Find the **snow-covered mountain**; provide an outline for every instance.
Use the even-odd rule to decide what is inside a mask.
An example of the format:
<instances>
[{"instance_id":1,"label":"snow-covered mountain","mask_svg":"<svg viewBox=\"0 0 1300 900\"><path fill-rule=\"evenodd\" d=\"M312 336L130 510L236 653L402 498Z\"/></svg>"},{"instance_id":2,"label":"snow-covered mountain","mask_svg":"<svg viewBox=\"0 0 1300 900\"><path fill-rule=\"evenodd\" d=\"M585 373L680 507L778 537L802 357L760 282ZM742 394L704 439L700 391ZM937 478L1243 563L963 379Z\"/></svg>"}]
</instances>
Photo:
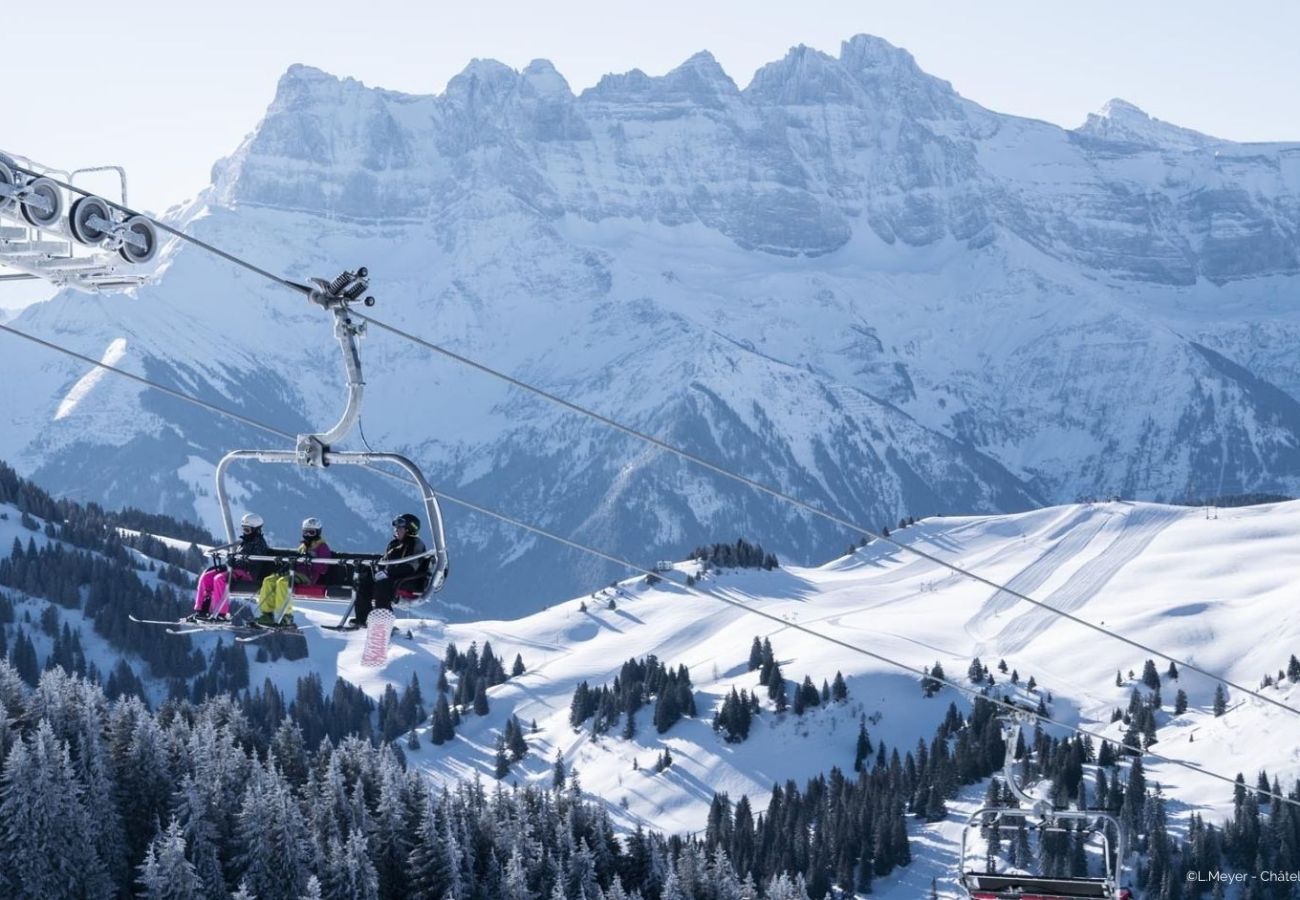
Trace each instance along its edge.
<instances>
[{"instance_id":1,"label":"snow-covered mountain","mask_svg":"<svg viewBox=\"0 0 1300 900\"><path fill-rule=\"evenodd\" d=\"M551 64L537 60L520 73L493 61L474 61L437 96L401 95L294 65L256 131L214 170L211 188L172 218L197 235L275 272L301 278L364 263L374 275L375 315L872 526L936 512L990 513L1113 493L1150 499L1300 488L1300 328L1287 300L1299 284L1300 144L1236 144L1166 124L1117 99L1076 131L990 112L919 69L908 53L874 37L856 36L834 57L802 46L760 70L743 90L704 52L660 78L632 70L575 95ZM850 536L379 332L367 338L366 437L417 457L435 484L552 529L643 560L742 534L802 564L826 558ZM61 296L24 312L19 326L296 431L331 423L342 394L327 321L298 297L190 247L165 257L155 282L129 296ZM267 439L8 339L0 377L25 389L7 402L0 454L57 492L216 521L209 482L213 463L231 445L265 446ZM450 508L454 569L447 600L478 615L520 612L608 581L614 572ZM241 469L238 496L287 536L302 515L320 514L338 540L377 544L401 498L381 482Z\"/></svg>"}]
</instances>

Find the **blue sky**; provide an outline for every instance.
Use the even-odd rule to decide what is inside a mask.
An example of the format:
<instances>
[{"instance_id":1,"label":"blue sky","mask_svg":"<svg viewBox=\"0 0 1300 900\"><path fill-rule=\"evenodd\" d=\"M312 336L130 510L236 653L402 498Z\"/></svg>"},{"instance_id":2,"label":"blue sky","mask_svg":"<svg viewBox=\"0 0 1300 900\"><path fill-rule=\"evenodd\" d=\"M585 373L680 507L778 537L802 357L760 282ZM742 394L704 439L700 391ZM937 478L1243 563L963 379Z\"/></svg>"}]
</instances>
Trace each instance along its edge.
<instances>
[{"instance_id":1,"label":"blue sky","mask_svg":"<svg viewBox=\"0 0 1300 900\"><path fill-rule=\"evenodd\" d=\"M708 0L496 2L235 0L200 5L142 0L119 4L71 0L33 16L13 16L5 27L18 32L5 42L8 85L0 146L62 168L116 162L129 168L134 204L157 212L194 195L208 182L211 166L255 127L284 69L299 61L373 85L414 93L436 93L474 57L492 57L520 69L535 57L549 58L577 92L606 73L634 68L661 75L700 49L708 49L742 87L758 67L802 43L836 55L842 40L864 31L910 50L924 69L951 82L960 93L990 108L1074 127L1114 96L1124 97L1158 118L1234 140L1300 140L1295 38L1300 32L1300 5L1279 0L1064 3L810 0L791 2Z\"/></svg>"}]
</instances>

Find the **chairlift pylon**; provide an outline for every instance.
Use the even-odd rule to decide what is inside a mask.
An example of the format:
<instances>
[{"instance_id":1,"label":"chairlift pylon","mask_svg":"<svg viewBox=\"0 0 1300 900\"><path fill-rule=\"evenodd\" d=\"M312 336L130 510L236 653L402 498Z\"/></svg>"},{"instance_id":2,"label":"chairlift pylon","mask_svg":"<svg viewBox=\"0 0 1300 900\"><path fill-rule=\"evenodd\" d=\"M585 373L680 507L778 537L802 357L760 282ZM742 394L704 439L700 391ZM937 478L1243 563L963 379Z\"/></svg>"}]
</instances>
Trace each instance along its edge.
<instances>
[{"instance_id":1,"label":"chairlift pylon","mask_svg":"<svg viewBox=\"0 0 1300 900\"><path fill-rule=\"evenodd\" d=\"M416 464L404 455L386 452L334 450L334 445L347 436L359 421L364 385L358 341L364 336L366 323L350 316L351 303L373 306L374 297L367 295L369 274L365 267L343 273L331 281L312 278L313 286L305 288L309 301L329 311L334 316L334 336L341 350L347 381L347 402L338 422L326 432L298 435L294 450L237 449L225 454L215 469L215 485L228 545L217 549L215 558L231 571L230 592L232 598L249 599L256 596L258 585L234 580L235 559L231 551L237 544L237 533L226 478L230 465L238 460L324 469L338 464L371 467L387 462L402 470L419 490L430 549L408 558L380 561L377 553L335 553L331 558L311 558L311 563L338 567L342 576L329 579L333 583L318 589L294 588L294 597L302 600L349 603L342 625L356 602L358 580L362 569L428 561L423 584L411 585L409 590L398 590L401 599L420 604L442 588L449 570L444 528L437 496ZM284 556L267 558L251 557L254 562L284 562Z\"/></svg>"}]
</instances>

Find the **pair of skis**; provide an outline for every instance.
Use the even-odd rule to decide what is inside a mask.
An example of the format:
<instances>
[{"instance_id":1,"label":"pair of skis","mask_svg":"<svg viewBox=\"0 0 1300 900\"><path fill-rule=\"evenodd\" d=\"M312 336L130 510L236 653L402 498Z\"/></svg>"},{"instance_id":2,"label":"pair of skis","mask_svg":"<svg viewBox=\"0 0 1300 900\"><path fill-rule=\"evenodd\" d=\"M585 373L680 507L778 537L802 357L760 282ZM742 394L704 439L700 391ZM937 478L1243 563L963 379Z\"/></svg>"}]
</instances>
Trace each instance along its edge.
<instances>
[{"instance_id":1,"label":"pair of skis","mask_svg":"<svg viewBox=\"0 0 1300 900\"><path fill-rule=\"evenodd\" d=\"M232 634L238 643L248 643L275 634L303 636L303 631L316 626L309 625L303 626L294 625L272 626L258 625L252 622L242 623L208 621L183 619L179 620L145 620L130 614L129 619L138 624L160 626L165 626L167 633L175 635L187 635L214 632L224 632Z\"/></svg>"}]
</instances>

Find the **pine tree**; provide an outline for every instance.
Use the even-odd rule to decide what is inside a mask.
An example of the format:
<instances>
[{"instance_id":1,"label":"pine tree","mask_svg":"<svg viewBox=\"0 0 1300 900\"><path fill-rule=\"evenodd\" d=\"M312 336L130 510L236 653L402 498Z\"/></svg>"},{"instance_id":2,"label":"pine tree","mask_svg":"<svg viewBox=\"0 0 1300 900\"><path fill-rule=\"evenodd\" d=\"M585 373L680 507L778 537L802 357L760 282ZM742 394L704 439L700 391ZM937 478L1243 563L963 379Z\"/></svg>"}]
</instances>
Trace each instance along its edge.
<instances>
[{"instance_id":1,"label":"pine tree","mask_svg":"<svg viewBox=\"0 0 1300 900\"><path fill-rule=\"evenodd\" d=\"M1175 700L1174 711L1175 715L1180 715L1186 712L1188 704L1188 698L1186 693L1183 689L1179 689L1176 694Z\"/></svg>"},{"instance_id":2,"label":"pine tree","mask_svg":"<svg viewBox=\"0 0 1300 900\"><path fill-rule=\"evenodd\" d=\"M1170 679L1177 680L1179 677L1179 671L1174 661L1171 660L1166 674Z\"/></svg>"},{"instance_id":3,"label":"pine tree","mask_svg":"<svg viewBox=\"0 0 1300 900\"><path fill-rule=\"evenodd\" d=\"M484 679L480 679L477 684L473 698L473 710L476 715L481 716L486 716L489 711L489 706L486 694L486 684Z\"/></svg>"},{"instance_id":4,"label":"pine tree","mask_svg":"<svg viewBox=\"0 0 1300 900\"><path fill-rule=\"evenodd\" d=\"M762 645L757 636L755 636L751 646L748 663L748 671L754 671L760 669L763 664L763 652Z\"/></svg>"},{"instance_id":5,"label":"pine tree","mask_svg":"<svg viewBox=\"0 0 1300 900\"><path fill-rule=\"evenodd\" d=\"M509 761L506 753L505 742L503 738L497 737L495 753L494 777L499 780L505 777L509 771Z\"/></svg>"},{"instance_id":6,"label":"pine tree","mask_svg":"<svg viewBox=\"0 0 1300 900\"><path fill-rule=\"evenodd\" d=\"M834 701L843 701L847 699L848 693L847 685L843 677L841 672L837 670L834 681L831 686L831 696Z\"/></svg>"},{"instance_id":7,"label":"pine tree","mask_svg":"<svg viewBox=\"0 0 1300 900\"><path fill-rule=\"evenodd\" d=\"M416 831L416 839L408 858L408 878L412 896L439 898L447 897L453 881L453 859L458 850L454 833L442 827L439 822L438 805L432 796L426 796Z\"/></svg>"},{"instance_id":8,"label":"pine tree","mask_svg":"<svg viewBox=\"0 0 1300 900\"><path fill-rule=\"evenodd\" d=\"M430 741L435 745L440 745L454 739L455 735L453 721L446 694L440 692L436 702L430 729Z\"/></svg>"},{"instance_id":9,"label":"pine tree","mask_svg":"<svg viewBox=\"0 0 1300 900\"><path fill-rule=\"evenodd\" d=\"M565 785L566 781L566 770L563 758L558 749L553 767L552 786L556 791L562 790Z\"/></svg>"},{"instance_id":10,"label":"pine tree","mask_svg":"<svg viewBox=\"0 0 1300 900\"><path fill-rule=\"evenodd\" d=\"M1144 664L1141 681L1144 685L1151 689L1157 689L1160 685L1160 678L1153 659L1147 659Z\"/></svg>"},{"instance_id":11,"label":"pine tree","mask_svg":"<svg viewBox=\"0 0 1300 900\"><path fill-rule=\"evenodd\" d=\"M139 883L141 887L140 896L149 900L200 900L204 895L204 889L193 864L186 858L185 840L178 823L173 819L164 833L156 837L149 845L140 873Z\"/></svg>"},{"instance_id":12,"label":"pine tree","mask_svg":"<svg viewBox=\"0 0 1300 900\"><path fill-rule=\"evenodd\" d=\"M862 772L864 767L864 762L872 752L872 746L864 724L860 722L860 726L856 742L855 756L853 768L855 772Z\"/></svg>"},{"instance_id":13,"label":"pine tree","mask_svg":"<svg viewBox=\"0 0 1300 900\"><path fill-rule=\"evenodd\" d=\"M343 842L331 842L323 875L322 894L329 898L348 898L352 900L377 900L380 896L378 875L371 861L371 851L364 833L358 829L352 831Z\"/></svg>"},{"instance_id":14,"label":"pine tree","mask_svg":"<svg viewBox=\"0 0 1300 900\"><path fill-rule=\"evenodd\" d=\"M90 821L83 804L83 789L75 774L67 746L56 738L48 721L42 720L33 734L14 745L5 763L0 784L0 856L7 861L4 877L17 895L25 897L95 897L112 894L103 863L94 852L96 823Z\"/></svg>"},{"instance_id":15,"label":"pine tree","mask_svg":"<svg viewBox=\"0 0 1300 900\"><path fill-rule=\"evenodd\" d=\"M516 657L513 663L511 671L511 678L518 677L524 674L526 670L522 658L521 654L517 653Z\"/></svg>"},{"instance_id":16,"label":"pine tree","mask_svg":"<svg viewBox=\"0 0 1300 900\"><path fill-rule=\"evenodd\" d=\"M258 897L294 897L302 892L308 867L307 849L304 845L304 825L300 809L287 784L273 769L270 773L257 767L245 790L238 818L239 865L248 890Z\"/></svg>"},{"instance_id":17,"label":"pine tree","mask_svg":"<svg viewBox=\"0 0 1300 900\"><path fill-rule=\"evenodd\" d=\"M528 747L521 724L513 714L510 721L513 726L512 733L507 739L507 745L512 761L520 761L527 755Z\"/></svg>"},{"instance_id":18,"label":"pine tree","mask_svg":"<svg viewBox=\"0 0 1300 900\"><path fill-rule=\"evenodd\" d=\"M1216 718L1225 714L1227 706L1227 695L1221 683L1216 686L1213 702L1213 713Z\"/></svg>"}]
</instances>

